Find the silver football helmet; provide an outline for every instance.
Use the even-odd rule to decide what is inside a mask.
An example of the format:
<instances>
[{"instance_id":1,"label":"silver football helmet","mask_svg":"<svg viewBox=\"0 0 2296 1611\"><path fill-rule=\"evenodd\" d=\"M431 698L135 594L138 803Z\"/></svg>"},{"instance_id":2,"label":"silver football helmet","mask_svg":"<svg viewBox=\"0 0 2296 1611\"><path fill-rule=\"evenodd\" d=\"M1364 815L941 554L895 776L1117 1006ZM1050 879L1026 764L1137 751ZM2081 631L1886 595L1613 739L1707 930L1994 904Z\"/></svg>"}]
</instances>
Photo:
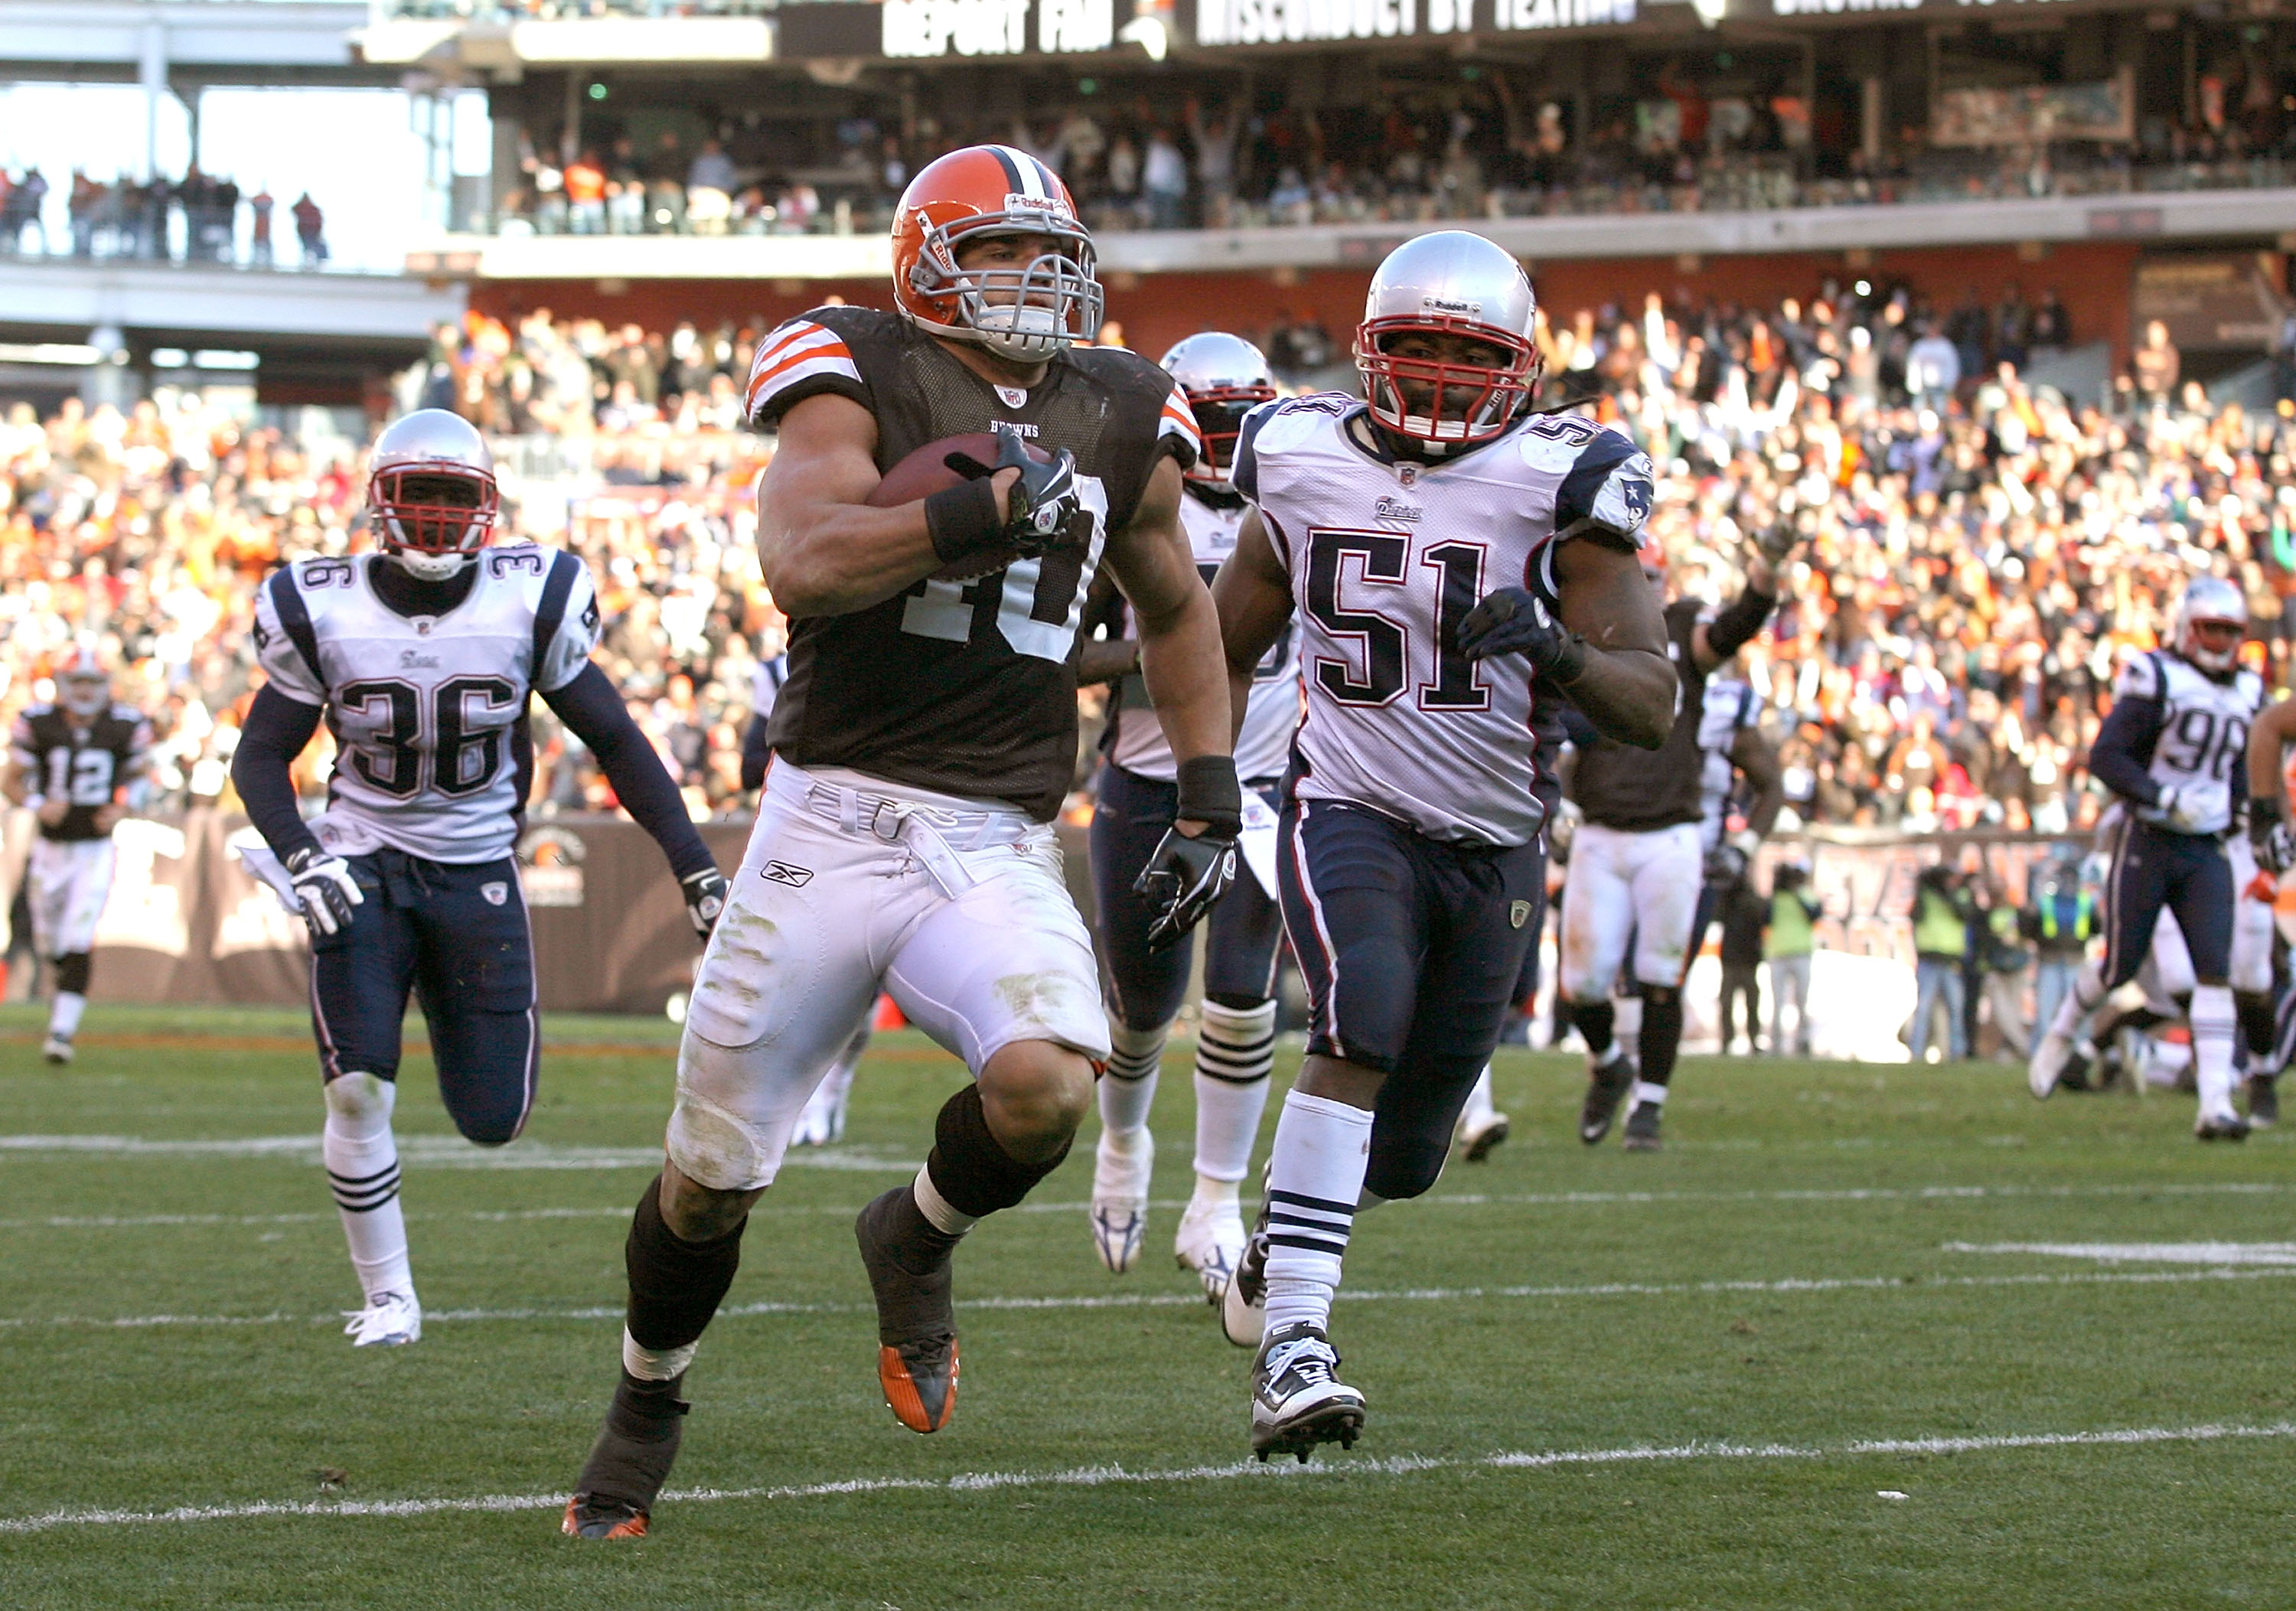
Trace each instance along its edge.
<instances>
[{"instance_id":1,"label":"silver football helmet","mask_svg":"<svg viewBox=\"0 0 2296 1611\"><path fill-rule=\"evenodd\" d=\"M1373 276L1354 353L1374 418L1387 431L1446 448L1480 442L1505 432L1528 407L1544 363L1534 340L1537 304L1528 276L1512 254L1486 238L1458 229L1421 235L1391 251ZM1500 365L1475 363L1445 353L1425 338L1461 338L1486 344L1505 355Z\"/></svg>"},{"instance_id":2,"label":"silver football helmet","mask_svg":"<svg viewBox=\"0 0 2296 1611\"><path fill-rule=\"evenodd\" d=\"M2201 576L2189 582L2179 601L2174 619L2172 643L2176 653L2205 671L2221 674L2233 670L2237 665L2240 643L2250 620L2246 596L2236 585L2217 577ZM2208 628L2233 629L2229 642L2213 647L2202 644L2202 630Z\"/></svg>"},{"instance_id":3,"label":"silver football helmet","mask_svg":"<svg viewBox=\"0 0 2296 1611\"><path fill-rule=\"evenodd\" d=\"M499 490L488 449L477 430L456 414L434 408L412 412L384 428L370 456L367 507L381 549L413 575L427 581L454 577L490 538L499 509Z\"/></svg>"},{"instance_id":4,"label":"silver football helmet","mask_svg":"<svg viewBox=\"0 0 2296 1611\"><path fill-rule=\"evenodd\" d=\"M1258 348L1240 336L1217 331L1198 333L1181 341L1164 355L1160 366L1172 376L1187 399L1203 443L1203 456L1185 475L1188 481L1215 493L1230 493L1234 452L1244 416L1259 405L1275 399L1276 393L1268 363Z\"/></svg>"},{"instance_id":5,"label":"silver football helmet","mask_svg":"<svg viewBox=\"0 0 2296 1611\"><path fill-rule=\"evenodd\" d=\"M54 674L58 702L67 712L83 719L93 719L111 706L112 693L111 676L94 647L84 645L76 649Z\"/></svg>"}]
</instances>

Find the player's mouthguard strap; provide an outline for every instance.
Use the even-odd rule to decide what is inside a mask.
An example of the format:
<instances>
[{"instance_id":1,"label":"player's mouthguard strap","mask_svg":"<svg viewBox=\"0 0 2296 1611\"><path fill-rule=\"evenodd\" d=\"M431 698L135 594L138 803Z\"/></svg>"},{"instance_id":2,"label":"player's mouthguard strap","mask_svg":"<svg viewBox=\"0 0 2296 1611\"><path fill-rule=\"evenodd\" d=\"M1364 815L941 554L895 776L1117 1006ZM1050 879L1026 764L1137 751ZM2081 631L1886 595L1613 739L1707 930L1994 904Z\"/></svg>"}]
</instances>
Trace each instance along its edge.
<instances>
[{"instance_id":1,"label":"player's mouthguard strap","mask_svg":"<svg viewBox=\"0 0 2296 1611\"><path fill-rule=\"evenodd\" d=\"M930 495L923 501L928 530L936 555L945 563L956 563L997 544L1004 534L991 481L977 478Z\"/></svg>"},{"instance_id":2,"label":"player's mouthguard strap","mask_svg":"<svg viewBox=\"0 0 2296 1611\"><path fill-rule=\"evenodd\" d=\"M1176 819L1204 822L1210 832L1231 838L1241 831L1242 789L1232 755L1199 755L1179 763L1177 769L1177 800Z\"/></svg>"}]
</instances>

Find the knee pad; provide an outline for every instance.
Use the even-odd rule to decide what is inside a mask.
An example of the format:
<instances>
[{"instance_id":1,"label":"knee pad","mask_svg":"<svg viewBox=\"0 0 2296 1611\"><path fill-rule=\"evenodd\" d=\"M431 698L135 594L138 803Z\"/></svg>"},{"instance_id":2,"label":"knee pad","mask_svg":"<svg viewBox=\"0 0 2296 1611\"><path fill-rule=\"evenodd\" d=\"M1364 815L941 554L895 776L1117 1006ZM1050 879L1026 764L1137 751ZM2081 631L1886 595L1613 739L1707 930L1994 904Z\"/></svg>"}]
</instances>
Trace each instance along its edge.
<instances>
[{"instance_id":1,"label":"knee pad","mask_svg":"<svg viewBox=\"0 0 2296 1611\"><path fill-rule=\"evenodd\" d=\"M328 1128L348 1139L368 1136L389 1130L395 1104L396 1084L366 1072L346 1072L325 1083L324 1093L328 1111Z\"/></svg>"},{"instance_id":2,"label":"knee pad","mask_svg":"<svg viewBox=\"0 0 2296 1611\"><path fill-rule=\"evenodd\" d=\"M86 952L66 954L53 958L56 988L59 992L83 995L88 992L92 974L92 954Z\"/></svg>"}]
</instances>

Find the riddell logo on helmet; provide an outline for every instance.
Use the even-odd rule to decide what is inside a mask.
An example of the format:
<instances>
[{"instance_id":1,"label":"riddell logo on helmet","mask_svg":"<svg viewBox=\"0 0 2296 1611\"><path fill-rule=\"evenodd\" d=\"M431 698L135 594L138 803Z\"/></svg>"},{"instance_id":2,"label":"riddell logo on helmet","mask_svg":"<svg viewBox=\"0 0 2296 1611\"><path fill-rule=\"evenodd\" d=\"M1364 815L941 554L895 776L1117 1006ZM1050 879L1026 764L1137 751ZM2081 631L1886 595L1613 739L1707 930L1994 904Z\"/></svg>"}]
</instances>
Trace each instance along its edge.
<instances>
[{"instance_id":1,"label":"riddell logo on helmet","mask_svg":"<svg viewBox=\"0 0 2296 1611\"><path fill-rule=\"evenodd\" d=\"M1069 209L1056 197L1032 197L1009 193L1004 198L1004 210L1008 213L1042 213L1055 220L1064 223L1072 221Z\"/></svg>"},{"instance_id":2,"label":"riddell logo on helmet","mask_svg":"<svg viewBox=\"0 0 2296 1611\"><path fill-rule=\"evenodd\" d=\"M1427 295L1422 299L1423 310L1451 316L1480 319L1483 313L1483 305L1479 302L1456 300Z\"/></svg>"}]
</instances>

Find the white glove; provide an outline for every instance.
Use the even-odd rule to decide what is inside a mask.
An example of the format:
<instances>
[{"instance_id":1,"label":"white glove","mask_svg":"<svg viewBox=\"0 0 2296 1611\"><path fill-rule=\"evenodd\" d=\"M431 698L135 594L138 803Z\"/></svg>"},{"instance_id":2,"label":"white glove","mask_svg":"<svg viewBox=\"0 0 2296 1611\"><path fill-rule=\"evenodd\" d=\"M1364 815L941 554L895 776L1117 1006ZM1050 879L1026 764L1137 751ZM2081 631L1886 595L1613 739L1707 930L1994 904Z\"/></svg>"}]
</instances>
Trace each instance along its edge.
<instances>
[{"instance_id":1,"label":"white glove","mask_svg":"<svg viewBox=\"0 0 2296 1611\"><path fill-rule=\"evenodd\" d=\"M1750 828L1744 828L1728 836L1728 842L1741 853L1750 864L1754 860L1763 842L1761 835Z\"/></svg>"},{"instance_id":2,"label":"white glove","mask_svg":"<svg viewBox=\"0 0 2296 1611\"><path fill-rule=\"evenodd\" d=\"M285 865L300 903L301 914L315 936L332 936L348 927L353 920L353 908L363 903L364 896L345 859L306 848L291 855Z\"/></svg>"},{"instance_id":3,"label":"white glove","mask_svg":"<svg viewBox=\"0 0 2296 1611\"><path fill-rule=\"evenodd\" d=\"M2193 791L2165 785L2161 791L2154 808L2161 825L2182 833L2202 833L2201 821L2205 807L2204 800L2196 798Z\"/></svg>"}]
</instances>

